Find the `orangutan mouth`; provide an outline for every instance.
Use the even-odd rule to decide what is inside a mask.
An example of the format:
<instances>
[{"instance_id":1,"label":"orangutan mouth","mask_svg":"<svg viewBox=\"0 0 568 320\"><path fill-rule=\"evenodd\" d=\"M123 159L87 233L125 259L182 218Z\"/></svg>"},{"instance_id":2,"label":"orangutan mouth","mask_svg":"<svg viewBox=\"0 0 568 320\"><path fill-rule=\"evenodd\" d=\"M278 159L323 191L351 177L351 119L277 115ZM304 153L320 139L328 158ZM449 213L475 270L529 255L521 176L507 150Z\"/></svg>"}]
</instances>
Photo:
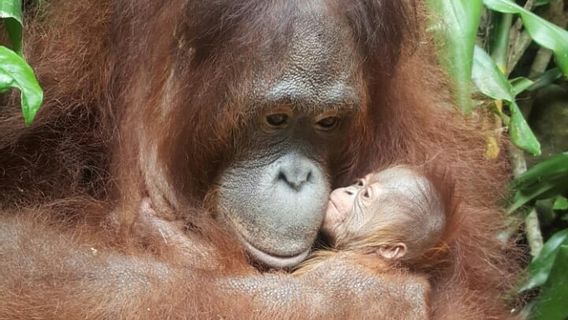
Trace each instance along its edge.
<instances>
[{"instance_id":1,"label":"orangutan mouth","mask_svg":"<svg viewBox=\"0 0 568 320\"><path fill-rule=\"evenodd\" d=\"M253 245L247 241L243 239L243 242L248 253L255 259L271 267L278 268L283 268L292 267L297 265L306 259L306 258L310 252L311 248L308 248L307 250L296 255L288 256L284 256L274 255L266 252L257 248Z\"/></svg>"}]
</instances>

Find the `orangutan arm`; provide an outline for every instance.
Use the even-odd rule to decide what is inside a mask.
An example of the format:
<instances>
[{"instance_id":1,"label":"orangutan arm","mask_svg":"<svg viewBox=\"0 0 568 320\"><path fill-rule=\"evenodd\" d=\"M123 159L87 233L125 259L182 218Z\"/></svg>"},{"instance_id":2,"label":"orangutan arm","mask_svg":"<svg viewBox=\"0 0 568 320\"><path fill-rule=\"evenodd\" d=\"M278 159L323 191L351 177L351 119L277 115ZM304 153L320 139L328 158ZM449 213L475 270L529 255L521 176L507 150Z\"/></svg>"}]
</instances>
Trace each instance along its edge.
<instances>
[{"instance_id":1,"label":"orangutan arm","mask_svg":"<svg viewBox=\"0 0 568 320\"><path fill-rule=\"evenodd\" d=\"M422 297L421 286L410 279L381 279L367 275L362 271L344 262L334 261L301 277L284 274L272 274L264 275L245 268L240 275L225 273L219 270L209 271L205 265L201 267L180 268L151 257L115 251L73 239L71 235L54 232L47 226L13 218L2 217L0 221L0 318L19 319L41 319L50 318L73 319L111 319L130 318L145 319L168 318L255 318L276 317L289 319L310 317L315 318L376 317L380 314L390 319L418 319L412 305ZM393 311L399 312L395 317Z\"/></svg>"},{"instance_id":2,"label":"orangutan arm","mask_svg":"<svg viewBox=\"0 0 568 320\"><path fill-rule=\"evenodd\" d=\"M304 266L292 277L288 274L268 274L223 278L218 281L219 285L230 294L239 295L243 292L251 293L254 312L259 318L290 318L290 306L295 306L296 314L300 310L308 312L309 319L325 315L329 317L340 318L360 317L364 313L368 313L373 320L378 318L377 314L384 314L387 319L396 319L398 314L401 319L426 319L429 312L427 301L430 294L430 286L426 278L408 274L395 274L389 271L390 267L380 264L381 260L358 255L330 253ZM149 238L151 243L169 252L169 257L180 257L185 260L185 266L196 260L195 251L207 251L194 239L190 241L189 235L181 229L179 223L167 221L158 217L152 208L149 200L145 199L140 207L136 228L138 236ZM223 264L211 253L198 258L202 261L208 260L211 265ZM358 297L362 297L364 304L357 305ZM373 307L367 307L370 302Z\"/></svg>"},{"instance_id":3,"label":"orangutan arm","mask_svg":"<svg viewBox=\"0 0 568 320\"><path fill-rule=\"evenodd\" d=\"M253 294L252 304L254 312L261 318L273 318L277 319L295 317L299 319L406 319L410 320L429 319L427 300L429 293L429 285L423 278L411 275L397 275L389 274L379 275L373 274L353 263L339 259L329 259L306 273L294 278L287 274L276 274L256 276L233 277L223 280L223 287L232 293L248 292Z\"/></svg>"}]
</instances>

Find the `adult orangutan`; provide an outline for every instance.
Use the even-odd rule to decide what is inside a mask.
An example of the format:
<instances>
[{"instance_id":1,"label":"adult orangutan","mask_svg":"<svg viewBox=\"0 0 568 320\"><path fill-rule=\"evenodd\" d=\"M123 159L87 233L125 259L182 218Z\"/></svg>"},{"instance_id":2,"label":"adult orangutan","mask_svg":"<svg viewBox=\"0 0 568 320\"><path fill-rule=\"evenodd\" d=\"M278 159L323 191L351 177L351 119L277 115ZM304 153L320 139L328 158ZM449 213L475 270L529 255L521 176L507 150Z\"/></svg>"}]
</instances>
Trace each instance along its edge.
<instances>
[{"instance_id":1,"label":"adult orangutan","mask_svg":"<svg viewBox=\"0 0 568 320\"><path fill-rule=\"evenodd\" d=\"M45 89L46 102L33 126L24 129L14 95L3 97L0 127L0 197L3 209L0 224L0 318L18 319L213 318L366 318L409 319L415 312L412 307L424 299L425 288L410 278L380 278L347 261L334 260L299 277L280 272L261 272L257 268L294 266L306 257L320 228L331 188L345 185L376 168L398 163L419 164L434 159L456 171L456 194L463 202L450 245L451 258L430 275L433 319L503 319L511 317L501 297L510 284L513 272L496 235L503 223L497 204L507 168L504 162L483 159L484 140L473 124L452 109L445 86L421 33L423 18L419 4L413 1L341 0L229 0L207 1L183 0L44 0L39 11L29 11L26 54ZM139 206L148 197L157 215L166 220L184 219L184 229L194 246L175 256L159 237L142 237L137 230Z\"/></svg>"}]
</instances>

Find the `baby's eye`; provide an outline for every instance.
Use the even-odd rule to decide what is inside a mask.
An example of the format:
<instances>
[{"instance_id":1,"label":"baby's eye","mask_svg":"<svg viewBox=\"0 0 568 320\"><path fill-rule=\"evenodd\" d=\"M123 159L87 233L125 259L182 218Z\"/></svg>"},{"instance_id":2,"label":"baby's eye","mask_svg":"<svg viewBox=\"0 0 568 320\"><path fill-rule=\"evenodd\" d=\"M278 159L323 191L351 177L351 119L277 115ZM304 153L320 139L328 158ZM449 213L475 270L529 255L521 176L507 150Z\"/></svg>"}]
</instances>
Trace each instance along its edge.
<instances>
[{"instance_id":1,"label":"baby's eye","mask_svg":"<svg viewBox=\"0 0 568 320\"><path fill-rule=\"evenodd\" d=\"M366 189L362 191L362 197L368 199L371 197L369 192L368 189Z\"/></svg>"}]
</instances>

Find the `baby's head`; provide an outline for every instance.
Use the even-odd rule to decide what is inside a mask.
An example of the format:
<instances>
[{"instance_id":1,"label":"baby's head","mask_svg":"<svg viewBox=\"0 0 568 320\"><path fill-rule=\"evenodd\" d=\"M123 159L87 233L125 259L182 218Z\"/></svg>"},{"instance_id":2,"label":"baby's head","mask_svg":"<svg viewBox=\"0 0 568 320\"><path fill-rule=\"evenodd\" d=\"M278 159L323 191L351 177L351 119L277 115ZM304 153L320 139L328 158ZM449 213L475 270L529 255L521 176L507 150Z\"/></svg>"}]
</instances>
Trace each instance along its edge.
<instances>
[{"instance_id":1,"label":"baby's head","mask_svg":"<svg viewBox=\"0 0 568 320\"><path fill-rule=\"evenodd\" d=\"M439 242L446 224L446 202L430 179L415 168L404 166L398 166L367 175L351 186L337 189L332 192L322 230L333 239L336 248L377 255L388 260L409 261L420 257Z\"/></svg>"}]
</instances>

